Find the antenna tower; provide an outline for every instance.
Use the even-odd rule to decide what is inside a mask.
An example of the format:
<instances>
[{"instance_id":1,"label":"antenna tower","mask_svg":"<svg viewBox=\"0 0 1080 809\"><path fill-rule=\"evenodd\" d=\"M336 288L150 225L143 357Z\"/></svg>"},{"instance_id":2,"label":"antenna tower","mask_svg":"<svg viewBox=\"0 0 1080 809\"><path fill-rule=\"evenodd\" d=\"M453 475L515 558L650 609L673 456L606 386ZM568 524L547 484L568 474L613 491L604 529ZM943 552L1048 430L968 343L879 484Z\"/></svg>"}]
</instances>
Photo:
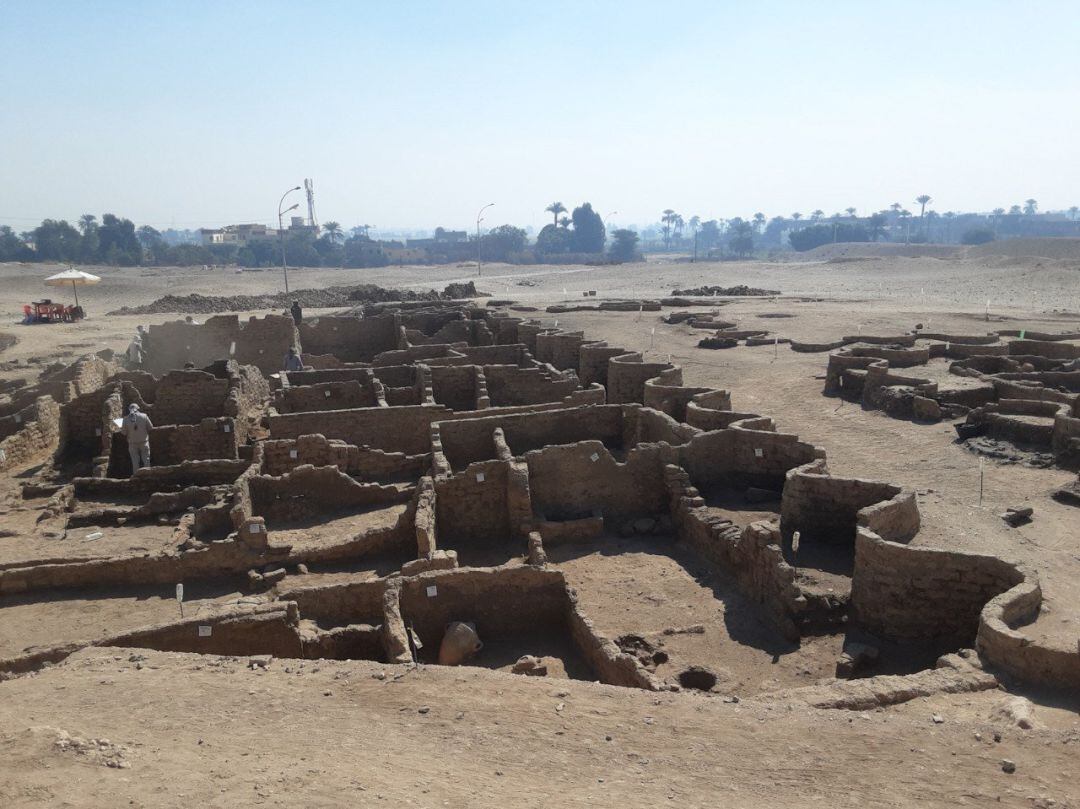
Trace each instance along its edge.
<instances>
[{"instance_id":1,"label":"antenna tower","mask_svg":"<svg viewBox=\"0 0 1080 809\"><path fill-rule=\"evenodd\" d=\"M311 179L304 179L304 186L307 198L308 214L308 224L318 232L318 225L315 214L314 200L313 183Z\"/></svg>"}]
</instances>

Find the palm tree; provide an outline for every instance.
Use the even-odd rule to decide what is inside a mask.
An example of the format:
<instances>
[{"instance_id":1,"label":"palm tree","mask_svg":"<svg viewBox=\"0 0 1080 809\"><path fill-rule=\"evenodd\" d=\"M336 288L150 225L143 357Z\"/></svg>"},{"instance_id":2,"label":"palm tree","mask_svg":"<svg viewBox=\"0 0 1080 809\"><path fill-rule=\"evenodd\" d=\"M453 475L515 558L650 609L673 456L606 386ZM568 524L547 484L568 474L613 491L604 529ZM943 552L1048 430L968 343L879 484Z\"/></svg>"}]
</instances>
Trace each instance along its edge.
<instances>
[{"instance_id":1,"label":"palm tree","mask_svg":"<svg viewBox=\"0 0 1080 809\"><path fill-rule=\"evenodd\" d=\"M683 227L685 226L685 221L681 215L676 214L673 221L673 228L675 235L681 239Z\"/></svg>"},{"instance_id":2,"label":"palm tree","mask_svg":"<svg viewBox=\"0 0 1080 809\"><path fill-rule=\"evenodd\" d=\"M816 209L811 212L811 221L815 223L821 220L824 216L824 211L820 209Z\"/></svg>"},{"instance_id":3,"label":"palm tree","mask_svg":"<svg viewBox=\"0 0 1080 809\"><path fill-rule=\"evenodd\" d=\"M340 240L344 239L343 229L339 223L335 221L330 221L323 224L323 229L332 243L336 243Z\"/></svg>"},{"instance_id":4,"label":"palm tree","mask_svg":"<svg viewBox=\"0 0 1080 809\"><path fill-rule=\"evenodd\" d=\"M950 239L952 222L956 217L956 213L947 210L943 215L945 222L945 241L948 243Z\"/></svg>"},{"instance_id":5,"label":"palm tree","mask_svg":"<svg viewBox=\"0 0 1080 809\"><path fill-rule=\"evenodd\" d=\"M856 214L856 207L849 207L845 209L846 214L847 212L848 217L854 219Z\"/></svg>"},{"instance_id":6,"label":"palm tree","mask_svg":"<svg viewBox=\"0 0 1080 809\"><path fill-rule=\"evenodd\" d=\"M1073 205L1068 210L1069 215L1070 213L1070 217L1074 222L1077 218L1078 212L1080 212L1080 207Z\"/></svg>"},{"instance_id":7,"label":"palm tree","mask_svg":"<svg viewBox=\"0 0 1080 809\"><path fill-rule=\"evenodd\" d=\"M753 215L753 219L755 226L760 232L764 232L764 224L766 220L765 216L762 212L758 212Z\"/></svg>"},{"instance_id":8,"label":"palm tree","mask_svg":"<svg viewBox=\"0 0 1080 809\"><path fill-rule=\"evenodd\" d=\"M78 219L78 226L84 235L91 229L96 228L97 224L95 215L85 214Z\"/></svg>"},{"instance_id":9,"label":"palm tree","mask_svg":"<svg viewBox=\"0 0 1080 809\"><path fill-rule=\"evenodd\" d=\"M925 229L925 211L926 205L932 201L931 196L924 194L919 196L915 200L916 203L920 204L921 208L920 213L920 228L923 232L924 237L926 236Z\"/></svg>"},{"instance_id":10,"label":"palm tree","mask_svg":"<svg viewBox=\"0 0 1080 809\"><path fill-rule=\"evenodd\" d=\"M926 215L926 228L923 233L925 241L930 241L929 233L933 228L935 223L941 216L935 211L931 210Z\"/></svg>"},{"instance_id":11,"label":"palm tree","mask_svg":"<svg viewBox=\"0 0 1080 809\"><path fill-rule=\"evenodd\" d=\"M559 222L559 215L567 211L566 207L560 202L554 202L545 208L544 210L553 214L553 223L557 226Z\"/></svg>"},{"instance_id":12,"label":"palm tree","mask_svg":"<svg viewBox=\"0 0 1080 809\"><path fill-rule=\"evenodd\" d=\"M910 239L910 221L912 213L902 208L898 215L900 220L905 224L905 244L909 243Z\"/></svg>"},{"instance_id":13,"label":"palm tree","mask_svg":"<svg viewBox=\"0 0 1080 809\"><path fill-rule=\"evenodd\" d=\"M572 221L570 217L564 215L558 219L558 223L563 229L568 229Z\"/></svg>"},{"instance_id":14,"label":"palm tree","mask_svg":"<svg viewBox=\"0 0 1080 809\"><path fill-rule=\"evenodd\" d=\"M793 212L791 215L791 219L797 224L802 217L802 214L798 212Z\"/></svg>"},{"instance_id":15,"label":"palm tree","mask_svg":"<svg viewBox=\"0 0 1080 809\"><path fill-rule=\"evenodd\" d=\"M1006 212L1004 208L999 207L992 210L993 219L993 229L996 237L998 230L998 226L1000 219L1004 216Z\"/></svg>"},{"instance_id":16,"label":"palm tree","mask_svg":"<svg viewBox=\"0 0 1080 809\"><path fill-rule=\"evenodd\" d=\"M1021 206L1017 205L1011 205L1008 212L1010 216L1017 216L1021 215L1022 211Z\"/></svg>"},{"instance_id":17,"label":"palm tree","mask_svg":"<svg viewBox=\"0 0 1080 809\"><path fill-rule=\"evenodd\" d=\"M676 219L677 215L673 209L665 209L662 213L661 221L663 225L663 230L665 245L665 249L669 249L671 236L672 228Z\"/></svg>"},{"instance_id":18,"label":"palm tree","mask_svg":"<svg viewBox=\"0 0 1080 809\"><path fill-rule=\"evenodd\" d=\"M899 213L902 209L902 205L897 202L893 202L889 207L893 213L899 215Z\"/></svg>"},{"instance_id":19,"label":"palm tree","mask_svg":"<svg viewBox=\"0 0 1080 809\"><path fill-rule=\"evenodd\" d=\"M366 224L351 228L351 232L354 238L360 238L367 239L369 236L369 231L373 226Z\"/></svg>"},{"instance_id":20,"label":"palm tree","mask_svg":"<svg viewBox=\"0 0 1080 809\"><path fill-rule=\"evenodd\" d=\"M1026 199L1024 205L1023 212L1025 215L1032 216L1037 213L1037 201L1034 199Z\"/></svg>"}]
</instances>

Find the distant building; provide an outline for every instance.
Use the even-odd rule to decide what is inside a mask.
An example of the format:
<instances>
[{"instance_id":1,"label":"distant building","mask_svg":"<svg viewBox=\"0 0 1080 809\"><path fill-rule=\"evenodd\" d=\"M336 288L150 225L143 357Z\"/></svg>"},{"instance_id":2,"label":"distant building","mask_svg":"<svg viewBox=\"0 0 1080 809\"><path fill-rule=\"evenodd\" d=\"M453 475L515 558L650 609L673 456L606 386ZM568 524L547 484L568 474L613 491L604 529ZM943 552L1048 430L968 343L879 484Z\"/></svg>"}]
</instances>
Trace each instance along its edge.
<instances>
[{"instance_id":1,"label":"distant building","mask_svg":"<svg viewBox=\"0 0 1080 809\"><path fill-rule=\"evenodd\" d=\"M435 229L434 238L412 239L408 239L405 244L410 248L429 249L434 247L460 243L468 241L468 235L466 231L449 231L441 227Z\"/></svg>"},{"instance_id":2,"label":"distant building","mask_svg":"<svg viewBox=\"0 0 1080 809\"><path fill-rule=\"evenodd\" d=\"M201 245L206 246L223 244L243 247L254 241L277 240L280 235L280 230L261 224L239 224L229 225L219 229L210 229L204 228L199 230ZM289 227L285 231L286 236L301 232L307 231L317 236L317 227L305 224L304 217L292 217Z\"/></svg>"}]
</instances>

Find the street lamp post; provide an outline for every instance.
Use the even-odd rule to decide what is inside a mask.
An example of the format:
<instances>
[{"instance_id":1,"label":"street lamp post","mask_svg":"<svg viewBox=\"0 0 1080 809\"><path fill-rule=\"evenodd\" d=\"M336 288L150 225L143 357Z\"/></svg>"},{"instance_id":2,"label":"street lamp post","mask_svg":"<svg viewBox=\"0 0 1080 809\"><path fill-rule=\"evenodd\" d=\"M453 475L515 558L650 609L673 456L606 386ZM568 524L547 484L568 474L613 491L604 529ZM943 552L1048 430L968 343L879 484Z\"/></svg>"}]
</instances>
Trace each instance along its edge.
<instances>
[{"instance_id":1,"label":"street lamp post","mask_svg":"<svg viewBox=\"0 0 1080 809\"><path fill-rule=\"evenodd\" d=\"M284 236L283 222L282 218L284 213L294 210L299 207L298 203L283 211L282 206L286 197L291 193L301 190L301 186L297 186L286 191L281 198L278 209L279 231L279 239L281 250L283 271L286 296L289 292L289 287L287 271Z\"/></svg>"},{"instance_id":2,"label":"street lamp post","mask_svg":"<svg viewBox=\"0 0 1080 809\"><path fill-rule=\"evenodd\" d=\"M603 222L605 242L605 246L608 236L608 232L607 227L609 219L613 216L619 214L618 210L610 212L604 217Z\"/></svg>"},{"instance_id":3,"label":"street lamp post","mask_svg":"<svg viewBox=\"0 0 1080 809\"><path fill-rule=\"evenodd\" d=\"M496 203L489 203L481 208L478 213L476 224L477 239L478 261L478 269L477 273L479 278L481 273L482 259L482 246L480 229L480 225L483 220L482 216L484 211L488 208L492 207Z\"/></svg>"}]
</instances>

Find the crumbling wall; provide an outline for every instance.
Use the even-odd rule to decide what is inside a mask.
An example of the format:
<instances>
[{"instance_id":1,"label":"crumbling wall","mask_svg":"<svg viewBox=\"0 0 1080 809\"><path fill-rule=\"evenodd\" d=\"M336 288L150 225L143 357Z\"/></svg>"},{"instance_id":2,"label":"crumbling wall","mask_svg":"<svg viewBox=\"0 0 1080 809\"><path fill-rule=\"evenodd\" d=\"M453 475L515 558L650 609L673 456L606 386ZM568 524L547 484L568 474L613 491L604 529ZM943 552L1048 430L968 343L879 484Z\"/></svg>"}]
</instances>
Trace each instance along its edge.
<instances>
[{"instance_id":1,"label":"crumbling wall","mask_svg":"<svg viewBox=\"0 0 1080 809\"><path fill-rule=\"evenodd\" d=\"M290 385L275 392L275 406L278 411L284 413L293 413L373 407L378 405L374 387L370 381L366 385L358 380L324 382L297 387Z\"/></svg>"},{"instance_id":2,"label":"crumbling wall","mask_svg":"<svg viewBox=\"0 0 1080 809\"><path fill-rule=\"evenodd\" d=\"M21 428L0 440L0 469L9 469L45 456L56 449L60 433L60 408L51 396L40 396L28 410L19 411Z\"/></svg>"},{"instance_id":3,"label":"crumbling wall","mask_svg":"<svg viewBox=\"0 0 1080 809\"><path fill-rule=\"evenodd\" d=\"M610 359L608 365L607 379L608 401L612 403L644 403L646 381L658 376L663 371L673 368L670 363L662 362L645 363L640 353L630 352Z\"/></svg>"},{"instance_id":4,"label":"crumbling wall","mask_svg":"<svg viewBox=\"0 0 1080 809\"><path fill-rule=\"evenodd\" d=\"M402 487L359 483L332 466L316 467L305 465L281 476L255 475L248 482L251 495L253 515L264 517L268 524L294 523L343 512L353 513L408 501L412 490Z\"/></svg>"},{"instance_id":5,"label":"crumbling wall","mask_svg":"<svg viewBox=\"0 0 1080 809\"><path fill-rule=\"evenodd\" d=\"M446 418L450 410L440 405L417 405L385 408L364 408L333 411L270 415L270 434L274 438L297 438L302 435L321 434L329 438L343 440L351 444L410 454L422 454L429 450L429 432L431 423Z\"/></svg>"},{"instance_id":6,"label":"crumbling wall","mask_svg":"<svg viewBox=\"0 0 1080 809\"><path fill-rule=\"evenodd\" d=\"M298 329L301 344L305 353L330 354L345 362L367 362L382 352L397 349L399 317L391 313L362 319L348 316L324 316L302 322Z\"/></svg>"},{"instance_id":7,"label":"crumbling wall","mask_svg":"<svg viewBox=\"0 0 1080 809\"><path fill-rule=\"evenodd\" d=\"M824 450L799 440L797 436L764 429L748 429L740 425L771 423L767 418L756 422L748 420L737 422L727 429L707 432L692 437L686 445L679 448L680 465L686 469L695 486L702 488L718 485L751 486L780 490L789 470L824 456Z\"/></svg>"},{"instance_id":8,"label":"crumbling wall","mask_svg":"<svg viewBox=\"0 0 1080 809\"><path fill-rule=\"evenodd\" d=\"M232 358L242 364L255 365L264 375L281 371L282 359L290 346L298 344L293 318L279 315L268 315L261 319L253 316L242 325L237 315L219 315L208 318L202 325L179 321L150 325L147 335L143 338L144 354L143 369L155 374L161 374L190 362L199 367L207 366L215 361Z\"/></svg>"},{"instance_id":9,"label":"crumbling wall","mask_svg":"<svg viewBox=\"0 0 1080 809\"><path fill-rule=\"evenodd\" d=\"M270 475L280 475L302 465L325 466L335 466L352 477L363 482L376 482L385 483L418 480L430 466L430 453L411 455L356 446L339 440L330 440L319 434L302 436L297 439L270 440L263 443L263 472Z\"/></svg>"},{"instance_id":10,"label":"crumbling wall","mask_svg":"<svg viewBox=\"0 0 1080 809\"><path fill-rule=\"evenodd\" d=\"M477 382L478 368L472 365L456 366L434 366L430 366L432 391L434 399L437 403L456 411L469 411L477 409Z\"/></svg>"},{"instance_id":11,"label":"crumbling wall","mask_svg":"<svg viewBox=\"0 0 1080 809\"><path fill-rule=\"evenodd\" d=\"M600 441L582 441L575 444L548 447L526 453L525 458L529 471L529 485L534 513L556 520L579 518L598 511L615 520L667 512L668 505L663 473L664 451L659 445L643 445L630 450L624 463L618 463Z\"/></svg>"},{"instance_id":12,"label":"crumbling wall","mask_svg":"<svg viewBox=\"0 0 1080 809\"><path fill-rule=\"evenodd\" d=\"M571 375L554 375L540 367L524 368L514 365L486 365L484 369L491 405L495 407L524 405L560 401L579 389L578 379Z\"/></svg>"},{"instance_id":13,"label":"crumbling wall","mask_svg":"<svg viewBox=\"0 0 1080 809\"><path fill-rule=\"evenodd\" d=\"M533 353L537 361L541 363L549 363L555 368L561 370L572 370L576 372L580 365L580 349L584 339L583 332L578 331L574 332L549 332L539 333L536 338L536 349Z\"/></svg>"},{"instance_id":14,"label":"crumbling wall","mask_svg":"<svg viewBox=\"0 0 1080 809\"><path fill-rule=\"evenodd\" d=\"M506 541L514 534L516 526L511 525L508 492L509 461L489 460L471 464L458 474L437 477L434 482L436 497L436 530L443 547L452 547L463 542L477 542L485 544L494 544Z\"/></svg>"},{"instance_id":15,"label":"crumbling wall","mask_svg":"<svg viewBox=\"0 0 1080 809\"><path fill-rule=\"evenodd\" d=\"M149 409L149 415L156 425L185 424L195 424L205 419L224 415L224 405L230 388L228 379L217 378L212 374L198 370L174 370L166 374L158 381L156 402Z\"/></svg>"}]
</instances>

